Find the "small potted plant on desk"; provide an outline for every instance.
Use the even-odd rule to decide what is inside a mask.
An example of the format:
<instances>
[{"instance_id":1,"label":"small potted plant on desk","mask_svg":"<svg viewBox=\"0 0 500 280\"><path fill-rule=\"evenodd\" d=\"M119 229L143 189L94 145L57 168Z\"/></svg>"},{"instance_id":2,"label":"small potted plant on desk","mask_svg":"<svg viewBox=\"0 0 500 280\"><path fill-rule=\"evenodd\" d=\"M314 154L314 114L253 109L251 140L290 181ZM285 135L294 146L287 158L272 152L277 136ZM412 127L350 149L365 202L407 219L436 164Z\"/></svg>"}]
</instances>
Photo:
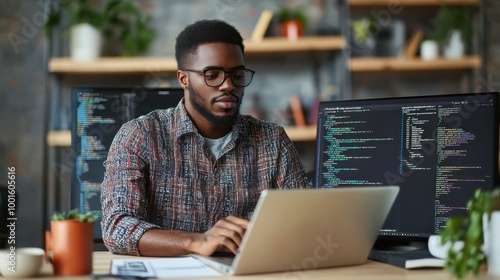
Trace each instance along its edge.
<instances>
[{"instance_id":1,"label":"small potted plant on desk","mask_svg":"<svg viewBox=\"0 0 500 280\"><path fill-rule=\"evenodd\" d=\"M291 40L296 40L303 35L303 31L307 24L307 18L303 8L302 7L292 8L281 5L279 10L277 16L281 26L281 34Z\"/></svg>"},{"instance_id":2,"label":"small potted plant on desk","mask_svg":"<svg viewBox=\"0 0 500 280\"><path fill-rule=\"evenodd\" d=\"M67 213L63 212L56 212L53 216L51 222L51 230L46 232L46 249L48 261L52 262L55 275L84 275L92 273L92 260L94 236L94 223L96 216L91 213L81 214L77 208Z\"/></svg>"},{"instance_id":3,"label":"small potted plant on desk","mask_svg":"<svg viewBox=\"0 0 500 280\"><path fill-rule=\"evenodd\" d=\"M479 189L475 192L474 196L467 204L467 216L457 216L448 219L445 229L440 233L441 243L448 250L445 267L458 278L463 278L470 272L477 275L482 267L488 265L488 273L496 276L500 276L500 189L498 188L492 191L483 191Z\"/></svg>"}]
</instances>

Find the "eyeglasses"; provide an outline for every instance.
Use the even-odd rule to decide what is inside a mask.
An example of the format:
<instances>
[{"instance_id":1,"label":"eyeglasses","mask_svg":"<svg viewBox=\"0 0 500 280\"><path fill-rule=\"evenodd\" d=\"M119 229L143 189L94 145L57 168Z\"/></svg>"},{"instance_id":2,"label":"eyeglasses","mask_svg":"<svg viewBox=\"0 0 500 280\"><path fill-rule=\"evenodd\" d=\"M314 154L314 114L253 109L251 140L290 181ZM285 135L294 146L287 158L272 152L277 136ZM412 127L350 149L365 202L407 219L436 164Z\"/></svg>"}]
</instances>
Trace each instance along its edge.
<instances>
[{"instance_id":1,"label":"eyeglasses","mask_svg":"<svg viewBox=\"0 0 500 280\"><path fill-rule=\"evenodd\" d=\"M182 69L180 70L199 73L203 74L206 85L212 87L218 87L223 84L226 79L228 74L230 75L232 83L238 87L244 87L248 86L251 82L253 78L255 71L248 69L237 69L226 71L220 68L205 68L201 70L189 69Z\"/></svg>"}]
</instances>

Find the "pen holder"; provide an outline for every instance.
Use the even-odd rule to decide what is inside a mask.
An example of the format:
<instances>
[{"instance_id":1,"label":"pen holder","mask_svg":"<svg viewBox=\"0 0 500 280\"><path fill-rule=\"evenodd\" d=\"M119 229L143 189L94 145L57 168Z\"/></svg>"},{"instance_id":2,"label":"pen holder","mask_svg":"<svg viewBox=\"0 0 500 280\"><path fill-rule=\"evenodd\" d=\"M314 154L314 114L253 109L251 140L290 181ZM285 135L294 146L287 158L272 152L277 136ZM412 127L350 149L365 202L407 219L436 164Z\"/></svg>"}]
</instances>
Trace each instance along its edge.
<instances>
[{"instance_id":1,"label":"pen holder","mask_svg":"<svg viewBox=\"0 0 500 280\"><path fill-rule=\"evenodd\" d=\"M46 259L52 263L55 275L67 276L86 275L92 273L93 236L93 222L81 222L74 220L53 220L51 223L51 231L45 231L46 242Z\"/></svg>"}]
</instances>

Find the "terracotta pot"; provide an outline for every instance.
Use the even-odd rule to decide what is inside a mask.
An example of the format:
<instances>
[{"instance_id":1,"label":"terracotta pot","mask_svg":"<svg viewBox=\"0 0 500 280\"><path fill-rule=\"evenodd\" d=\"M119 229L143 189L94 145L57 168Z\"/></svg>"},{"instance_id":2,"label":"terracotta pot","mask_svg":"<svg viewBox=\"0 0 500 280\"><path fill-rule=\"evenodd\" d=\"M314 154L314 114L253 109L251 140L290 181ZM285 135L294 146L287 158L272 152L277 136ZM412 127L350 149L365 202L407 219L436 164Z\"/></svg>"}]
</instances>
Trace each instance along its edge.
<instances>
[{"instance_id":1,"label":"terracotta pot","mask_svg":"<svg viewBox=\"0 0 500 280\"><path fill-rule=\"evenodd\" d=\"M295 40L302 36L303 34L303 27L301 22L297 20L292 20L281 23L281 29L282 35L286 37L291 40Z\"/></svg>"},{"instance_id":2,"label":"terracotta pot","mask_svg":"<svg viewBox=\"0 0 500 280\"><path fill-rule=\"evenodd\" d=\"M51 221L51 231L46 231L46 249L49 259L53 265L54 274L68 276L83 275L92 274L93 232L94 227L93 222L81 222L74 220L62 220L60 221Z\"/></svg>"}]
</instances>

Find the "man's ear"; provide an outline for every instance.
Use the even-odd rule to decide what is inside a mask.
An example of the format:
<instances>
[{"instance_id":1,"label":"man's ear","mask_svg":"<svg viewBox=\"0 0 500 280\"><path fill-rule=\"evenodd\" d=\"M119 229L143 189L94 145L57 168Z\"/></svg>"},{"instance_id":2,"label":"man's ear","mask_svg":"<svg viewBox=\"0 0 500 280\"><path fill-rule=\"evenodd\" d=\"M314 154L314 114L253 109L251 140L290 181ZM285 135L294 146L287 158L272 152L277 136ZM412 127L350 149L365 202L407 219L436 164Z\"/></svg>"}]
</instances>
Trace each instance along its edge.
<instances>
[{"instance_id":1,"label":"man's ear","mask_svg":"<svg viewBox=\"0 0 500 280\"><path fill-rule=\"evenodd\" d=\"M188 86L189 81L188 77L187 72L180 70L178 70L177 73L177 78L180 85L183 89L186 89Z\"/></svg>"}]
</instances>

